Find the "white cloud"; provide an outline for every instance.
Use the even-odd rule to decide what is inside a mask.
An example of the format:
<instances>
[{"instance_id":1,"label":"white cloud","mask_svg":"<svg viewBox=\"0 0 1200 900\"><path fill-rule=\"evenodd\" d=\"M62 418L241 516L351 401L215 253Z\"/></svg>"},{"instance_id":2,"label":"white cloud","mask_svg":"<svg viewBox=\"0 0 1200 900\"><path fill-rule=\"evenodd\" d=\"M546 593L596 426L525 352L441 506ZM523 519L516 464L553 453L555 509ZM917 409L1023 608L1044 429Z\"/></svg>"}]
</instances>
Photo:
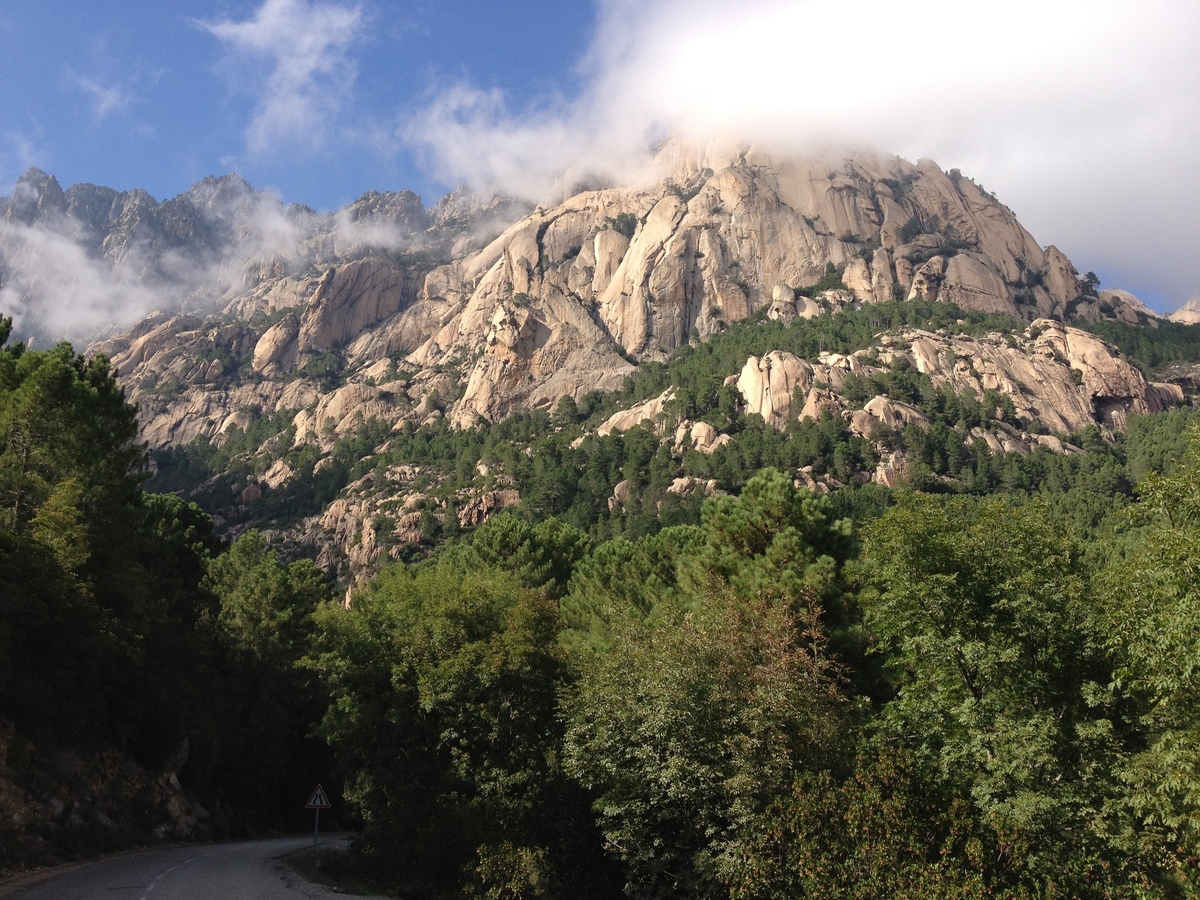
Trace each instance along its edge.
<instances>
[{"instance_id":1,"label":"white cloud","mask_svg":"<svg viewBox=\"0 0 1200 900\"><path fill-rule=\"evenodd\" d=\"M15 334L22 339L34 334L77 340L92 336L107 326L126 327L161 303L161 295L149 286L136 280L124 281L114 278L111 267L93 257L71 236L47 228L0 221L0 243L5 247L6 279L0 286L0 310L13 319Z\"/></svg>"},{"instance_id":2,"label":"white cloud","mask_svg":"<svg viewBox=\"0 0 1200 900\"><path fill-rule=\"evenodd\" d=\"M599 108L574 106L558 101L538 111L517 115L510 112L505 95L496 90L484 91L460 83L442 93L403 128L403 139L418 152L435 176L448 183L467 182L480 189L495 189L527 199L541 200L554 182L572 170L621 179L645 164L653 133L650 128L638 130L631 121L622 130L605 132L600 126L605 114Z\"/></svg>"},{"instance_id":3,"label":"white cloud","mask_svg":"<svg viewBox=\"0 0 1200 900\"><path fill-rule=\"evenodd\" d=\"M0 261L4 262L0 287L0 314L13 317L15 337L41 345L65 338L79 344L129 328L153 310L205 314L225 303L231 290L244 291L247 275L268 264L302 272L354 249L402 249L411 240L409 232L382 217L366 216L355 222L347 209L331 215L296 212L271 193L226 184L223 191L200 193L200 211L216 227L237 235L233 242L214 247L195 246L163 249L156 241L134 240L102 256L96 255L75 221L54 216L29 224L0 218Z\"/></svg>"},{"instance_id":4,"label":"white cloud","mask_svg":"<svg viewBox=\"0 0 1200 900\"><path fill-rule=\"evenodd\" d=\"M79 76L74 79L76 85L92 98L93 112L97 120L102 120L114 111L118 111L127 107L130 101L130 95L121 88L102 84L95 80L87 77Z\"/></svg>"},{"instance_id":5,"label":"white cloud","mask_svg":"<svg viewBox=\"0 0 1200 900\"><path fill-rule=\"evenodd\" d=\"M252 155L263 155L295 141L311 147L320 144L329 134L332 120L338 114L355 81L356 65L349 51L362 30L364 16L360 6L292 0L266 0L252 18L242 21L196 22L223 42L231 63L266 62L269 71L256 77L252 88L258 96L258 104L246 131L247 148Z\"/></svg>"},{"instance_id":6,"label":"white cloud","mask_svg":"<svg viewBox=\"0 0 1200 900\"><path fill-rule=\"evenodd\" d=\"M1200 128L1200 5L1191 0L1152 0L1136 5L1119 0L928 0L910 8L885 0L845 4L814 0L602 0L596 36L580 66L587 86L575 100L553 99L538 109L511 111L504 96L457 83L444 91L401 131L403 140L424 155L435 175L450 183L462 180L539 197L556 175L575 167L619 176L639 163L653 137L669 134L728 137L791 153L814 145L865 146L963 169L1011 206L1040 241L1061 245L1082 268L1099 271L1162 306L1180 304L1200 286L1190 259L1200 226L1200 179L1193 178Z\"/></svg>"},{"instance_id":7,"label":"white cloud","mask_svg":"<svg viewBox=\"0 0 1200 900\"><path fill-rule=\"evenodd\" d=\"M13 183L19 175L39 162L48 159L50 154L36 142L44 136L39 133L36 138L18 131L6 130L0 143L0 184Z\"/></svg>"}]
</instances>

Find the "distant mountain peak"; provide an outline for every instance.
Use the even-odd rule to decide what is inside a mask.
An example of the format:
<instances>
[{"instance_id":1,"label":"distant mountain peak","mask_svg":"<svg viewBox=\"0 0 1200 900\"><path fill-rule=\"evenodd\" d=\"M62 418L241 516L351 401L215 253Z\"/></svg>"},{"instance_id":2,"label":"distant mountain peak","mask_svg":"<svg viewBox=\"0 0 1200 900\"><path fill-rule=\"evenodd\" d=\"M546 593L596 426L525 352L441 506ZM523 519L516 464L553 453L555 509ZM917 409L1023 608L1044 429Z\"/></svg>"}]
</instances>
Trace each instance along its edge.
<instances>
[{"instance_id":1,"label":"distant mountain peak","mask_svg":"<svg viewBox=\"0 0 1200 900\"><path fill-rule=\"evenodd\" d=\"M1200 295L1190 299L1181 307L1166 317L1171 321L1183 324L1200 324Z\"/></svg>"},{"instance_id":2,"label":"distant mountain peak","mask_svg":"<svg viewBox=\"0 0 1200 900\"><path fill-rule=\"evenodd\" d=\"M66 200L64 192L56 178L35 167L30 167L17 181L4 213L4 219L29 224L51 216L60 215L66 210Z\"/></svg>"}]
</instances>

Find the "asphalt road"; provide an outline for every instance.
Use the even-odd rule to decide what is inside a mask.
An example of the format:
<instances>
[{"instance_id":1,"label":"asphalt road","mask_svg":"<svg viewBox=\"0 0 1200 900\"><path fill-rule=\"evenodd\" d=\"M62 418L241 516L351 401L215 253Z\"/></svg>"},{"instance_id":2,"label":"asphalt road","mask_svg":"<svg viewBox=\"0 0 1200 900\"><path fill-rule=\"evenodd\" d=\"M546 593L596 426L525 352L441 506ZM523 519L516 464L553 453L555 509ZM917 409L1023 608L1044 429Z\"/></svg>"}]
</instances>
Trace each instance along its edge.
<instances>
[{"instance_id":1,"label":"asphalt road","mask_svg":"<svg viewBox=\"0 0 1200 900\"><path fill-rule=\"evenodd\" d=\"M0 896L52 900L216 900L305 900L309 898L354 897L305 882L282 863L281 856L312 844L312 837L294 837L145 851L32 876L0 886ZM321 844L339 842L341 838L322 836Z\"/></svg>"}]
</instances>

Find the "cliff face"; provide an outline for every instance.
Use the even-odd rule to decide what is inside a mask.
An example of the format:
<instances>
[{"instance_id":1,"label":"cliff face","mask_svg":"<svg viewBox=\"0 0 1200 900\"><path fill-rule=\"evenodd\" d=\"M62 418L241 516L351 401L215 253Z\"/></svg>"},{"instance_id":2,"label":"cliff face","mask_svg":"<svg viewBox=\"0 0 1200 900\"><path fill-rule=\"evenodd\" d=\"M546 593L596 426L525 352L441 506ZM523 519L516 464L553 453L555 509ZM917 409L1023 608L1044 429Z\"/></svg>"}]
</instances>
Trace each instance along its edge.
<instances>
[{"instance_id":1,"label":"cliff face","mask_svg":"<svg viewBox=\"0 0 1200 900\"><path fill-rule=\"evenodd\" d=\"M439 242L416 242L422 252L340 254L335 246L321 251L332 263L291 264L286 272L260 265L251 285L227 290L221 314L205 322L186 316L150 319L105 346L146 411L146 435L154 447L219 433L238 408L313 410L319 385L296 386L316 367L345 381L376 384L358 392L366 409L386 409L389 420L417 419L431 397L457 427L499 419L519 409L552 407L561 397L617 387L637 360L656 359L767 307L774 317L812 316L822 307L806 290L833 272L843 291L825 303L864 303L921 298L1022 319L1110 316L1136 322L1154 315L1124 292L1089 293L1068 260L1053 247L1042 249L1006 207L957 172L945 173L932 163L862 155L845 158L773 161L752 148L727 150L668 145L659 156L660 179L647 185L584 192L522 218L481 249L468 253L472 210L462 213L462 195L453 195L428 214L410 195L366 195L342 217L357 222L387 220L410 236L441 230ZM210 198L233 189L216 181L198 185L179 206L231 208ZM381 379L396 369L405 371L403 390ZM446 240L446 228L458 222L457 241Z\"/></svg>"},{"instance_id":2,"label":"cliff face","mask_svg":"<svg viewBox=\"0 0 1200 900\"><path fill-rule=\"evenodd\" d=\"M220 444L235 427L244 433L265 418L286 423L289 448L310 447L321 458L372 420L386 433L445 417L453 427L468 427L619 387L639 362L660 360L760 311L784 321L890 300L936 300L1033 324L1023 336L976 339L923 332L884 336L870 352L804 361L778 352L748 359L731 377L747 410L779 428L802 416L839 415L864 436L880 423L920 424L918 412L881 397L857 409L839 393L846 374L865 374L900 359L952 390L996 391L1010 398L1021 427L999 449L1033 446L1038 432L1070 433L1088 424L1121 429L1126 416L1183 399L1176 388L1150 385L1109 346L1063 322L1107 318L1149 324L1156 316L1126 291L1097 291L1056 248L1040 246L1005 206L966 177L933 164L867 154L776 160L754 148L670 144L658 155L657 176L639 185L583 191L554 206L526 212L511 202L456 191L428 210L412 193L369 194L333 215L282 205L233 176L206 180L171 202L82 184L63 191L52 177L31 171L0 206L0 286L36 291L37 279L21 281L14 236L56 228L117 273L137 262L142 282L162 289L161 310L95 348L109 354L142 415L143 435L153 449L184 446L198 438ZM407 503L421 494L411 473L388 471L350 485L335 504L294 534L362 571L381 553L368 527L385 507L410 534L422 512ZM465 526L514 500L494 480L463 498L457 513ZM661 436L681 448L713 453L724 441L708 424L688 422ZM281 461L237 488L248 499L287 489L296 473ZM182 259L208 261L198 282L158 277ZM618 431L658 413L647 406L608 426Z\"/></svg>"},{"instance_id":3,"label":"cliff face","mask_svg":"<svg viewBox=\"0 0 1200 900\"><path fill-rule=\"evenodd\" d=\"M481 353L453 417L457 424L500 417L515 407L551 401L562 390L496 391L490 387L515 374L540 380L548 354L554 371L583 365L581 384L595 375L605 382L620 370L615 361L562 354L562 344L616 347L634 359L655 359L774 303L806 316L817 308L796 291L818 283L832 266L857 303L922 298L1029 320L1041 316L1061 316L1082 291L1074 269L1055 247L1043 250L1000 203L957 173L945 174L934 163L858 156L832 162L814 159L776 163L754 151L703 153L671 145L659 159L667 177L648 187L585 192L552 209L535 211L473 257L434 274L470 288L458 294L462 310L412 357L428 365L465 353ZM516 332L511 298L518 298L530 309Z\"/></svg>"}]
</instances>

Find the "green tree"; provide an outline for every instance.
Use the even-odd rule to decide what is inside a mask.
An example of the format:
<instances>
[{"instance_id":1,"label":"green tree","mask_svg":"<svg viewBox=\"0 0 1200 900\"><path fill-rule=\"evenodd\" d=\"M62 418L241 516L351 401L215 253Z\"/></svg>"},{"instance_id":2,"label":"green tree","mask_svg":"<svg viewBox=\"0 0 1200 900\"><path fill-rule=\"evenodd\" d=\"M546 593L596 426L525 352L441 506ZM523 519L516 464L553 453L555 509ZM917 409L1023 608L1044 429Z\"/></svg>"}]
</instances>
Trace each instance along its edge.
<instances>
[{"instance_id":1,"label":"green tree","mask_svg":"<svg viewBox=\"0 0 1200 900\"><path fill-rule=\"evenodd\" d=\"M242 579L235 569L254 569L260 560L247 541L219 563L209 563L221 550L208 515L177 497L144 495L146 449L138 442L135 410L128 405L106 358L79 356L67 344L35 352L18 344L0 348L0 707L22 746L31 738L39 750L30 763L33 771L55 772L51 761L58 747L83 752L112 745L153 770L175 772L214 809L246 816L290 769L295 745L320 711L291 709L278 744L257 741L277 719L249 712L252 701L265 713L287 707L295 681L280 674L306 647L290 613L296 605L312 607L329 594L313 591L312 564L287 568L289 601L271 592L278 580L263 569ZM0 338L8 337L8 323L0 319Z\"/></svg>"},{"instance_id":2,"label":"green tree","mask_svg":"<svg viewBox=\"0 0 1200 900\"><path fill-rule=\"evenodd\" d=\"M762 827L771 799L788 788L798 770L827 767L840 748L844 732L835 663L828 657L816 610L799 619L790 607L766 598L741 598L724 589L692 600L687 610L675 605L661 610L655 621L625 619L617 630L611 645L585 665L577 690L568 695L565 765L573 777L596 794L594 808L608 847L626 868L626 894L635 897L722 897L743 852L742 841Z\"/></svg>"},{"instance_id":3,"label":"green tree","mask_svg":"<svg viewBox=\"0 0 1200 900\"><path fill-rule=\"evenodd\" d=\"M584 532L553 517L534 523L509 512L493 517L475 530L468 538L445 551L437 559L436 566L452 566L464 572L486 568L504 569L516 575L525 587L543 589L555 600L564 594L575 565L588 554L592 543Z\"/></svg>"},{"instance_id":4,"label":"green tree","mask_svg":"<svg viewBox=\"0 0 1200 900\"><path fill-rule=\"evenodd\" d=\"M571 395L562 395L556 407L551 421L557 426L569 426L575 424L581 420L577 403Z\"/></svg>"},{"instance_id":5,"label":"green tree","mask_svg":"<svg viewBox=\"0 0 1200 900\"><path fill-rule=\"evenodd\" d=\"M259 533L251 531L207 564L204 585L217 598L215 633L223 651L223 705L227 725L212 778L245 808L274 828L287 824L297 786L325 779L330 764L322 744L309 735L325 708L324 692L311 671L299 665L310 649L316 610L331 600L331 588L323 573L308 559L284 565Z\"/></svg>"},{"instance_id":6,"label":"green tree","mask_svg":"<svg viewBox=\"0 0 1200 900\"><path fill-rule=\"evenodd\" d=\"M790 789L773 799L762 826L748 835L731 871L730 896L736 900L770 897L872 900L885 897L938 898L982 898L994 895L982 877L984 846L968 800L949 793L895 746L886 745L861 751L852 776L841 781L831 772L800 772Z\"/></svg>"},{"instance_id":7,"label":"green tree","mask_svg":"<svg viewBox=\"0 0 1200 900\"><path fill-rule=\"evenodd\" d=\"M47 351L31 351L19 344L0 348L0 548L6 571L2 589L7 653L6 712L20 728L51 739L75 741L87 736L144 746L148 634L153 630L154 589L143 576L148 559L140 491L146 452L136 441L138 423L103 356L85 360L64 343ZM8 320L0 319L0 338L10 333Z\"/></svg>"},{"instance_id":8,"label":"green tree","mask_svg":"<svg viewBox=\"0 0 1200 900\"><path fill-rule=\"evenodd\" d=\"M106 613L80 589L77 581L63 569L53 550L42 543L0 528L0 705L6 717L23 733L39 743L70 743L109 736L112 727L108 682L112 667L119 664L122 652Z\"/></svg>"},{"instance_id":9,"label":"green tree","mask_svg":"<svg viewBox=\"0 0 1200 900\"><path fill-rule=\"evenodd\" d=\"M557 638L558 608L543 592L527 590L514 576L491 568L463 572L444 566L386 568L349 609L328 605L321 611L319 651L311 664L330 688L333 700L321 726L347 775L347 795L364 819L359 846L369 868L392 883L425 896L461 896L469 889L500 898L587 892L574 846L588 825L572 817L587 808L560 773L556 748L561 740L555 695L567 672Z\"/></svg>"},{"instance_id":10,"label":"green tree","mask_svg":"<svg viewBox=\"0 0 1200 900\"><path fill-rule=\"evenodd\" d=\"M985 881L991 886L1079 896L1106 896L1142 879L1147 861L1140 858L1131 820L1121 812L1122 790L1116 777L1128 731L1109 686L1114 671L1077 546L1035 503L1018 506L999 498L980 501L909 495L868 527L866 547L874 593L865 603L869 623L889 653L897 695L884 711L884 733L907 748L945 792L970 799L985 839Z\"/></svg>"},{"instance_id":11,"label":"green tree","mask_svg":"<svg viewBox=\"0 0 1200 900\"><path fill-rule=\"evenodd\" d=\"M70 476L52 487L47 498L37 510L31 520L31 532L34 540L51 550L63 571L74 577L81 571L90 557L89 541L86 529L81 521L80 503L82 499L82 491L77 477Z\"/></svg>"},{"instance_id":12,"label":"green tree","mask_svg":"<svg viewBox=\"0 0 1200 900\"><path fill-rule=\"evenodd\" d=\"M791 479L777 469L764 469L749 480L739 496L719 495L706 502L702 511L702 527L708 539L697 564L703 571L716 573L742 594L749 596L767 592L794 600L815 595L825 607L840 605L839 564L851 555L850 522L832 520L830 500L795 487Z\"/></svg>"},{"instance_id":13,"label":"green tree","mask_svg":"<svg viewBox=\"0 0 1200 900\"><path fill-rule=\"evenodd\" d=\"M195 505L170 494L143 497L143 524L136 534L125 536L131 557L126 571L125 588L141 590L146 596L143 624L144 669L137 682L138 693L145 695L139 733L150 760L156 764L169 756L177 756L185 740L189 758L179 776L187 787L211 803L220 787L212 780L222 749L230 745L230 731L235 727L223 699L228 695L221 644L212 627L219 606L215 596L202 585L206 564L224 548L214 534L212 520Z\"/></svg>"},{"instance_id":14,"label":"green tree","mask_svg":"<svg viewBox=\"0 0 1200 900\"><path fill-rule=\"evenodd\" d=\"M1146 823L1162 831L1194 861L1200 858L1200 430L1192 428L1188 450L1175 471L1169 475L1149 474L1139 485L1140 500L1130 511L1126 524L1138 528L1133 546L1107 566L1103 580L1107 599L1110 646L1122 656L1119 682L1144 703L1142 721L1147 743L1131 760L1125 774L1133 805Z\"/></svg>"},{"instance_id":15,"label":"green tree","mask_svg":"<svg viewBox=\"0 0 1200 900\"><path fill-rule=\"evenodd\" d=\"M218 624L231 647L271 665L287 666L305 656L312 629L312 615L319 606L330 598L330 587L324 574L309 559L282 565L277 554L258 531L250 531L207 565L205 584L219 600Z\"/></svg>"},{"instance_id":16,"label":"green tree","mask_svg":"<svg viewBox=\"0 0 1200 900\"><path fill-rule=\"evenodd\" d=\"M568 595L561 600L564 625L569 629L567 640L572 643L577 639L598 644L606 644L615 625L627 616L646 617L662 603L669 602L677 596L680 562L695 555L704 539L703 530L694 526L676 526L635 541L617 538L599 545L593 553L579 561L570 580Z\"/></svg>"},{"instance_id":17,"label":"green tree","mask_svg":"<svg viewBox=\"0 0 1200 900\"><path fill-rule=\"evenodd\" d=\"M136 443L137 425L134 409L128 406L105 357L85 358L75 354L67 343L46 351L28 351L19 344L0 352L0 496L8 529L20 532L59 482L75 476L80 493L78 504L90 531L128 524L113 517L136 505L144 476L145 448Z\"/></svg>"},{"instance_id":18,"label":"green tree","mask_svg":"<svg viewBox=\"0 0 1200 900\"><path fill-rule=\"evenodd\" d=\"M722 497L705 502L701 529L671 529L654 538L604 544L593 563L581 563L564 606L576 620L591 615L590 626L601 637L578 655L579 684L567 697L566 765L573 777L596 794L595 809L608 846L626 868L627 894L642 897L724 897L749 838L764 826L770 800L788 789L798 773L831 767L845 749L849 716L842 691L841 666L829 646L825 601L840 605L839 565L850 544L844 524L829 522L828 503L796 489L782 473L768 471L751 479L740 498Z\"/></svg>"}]
</instances>

